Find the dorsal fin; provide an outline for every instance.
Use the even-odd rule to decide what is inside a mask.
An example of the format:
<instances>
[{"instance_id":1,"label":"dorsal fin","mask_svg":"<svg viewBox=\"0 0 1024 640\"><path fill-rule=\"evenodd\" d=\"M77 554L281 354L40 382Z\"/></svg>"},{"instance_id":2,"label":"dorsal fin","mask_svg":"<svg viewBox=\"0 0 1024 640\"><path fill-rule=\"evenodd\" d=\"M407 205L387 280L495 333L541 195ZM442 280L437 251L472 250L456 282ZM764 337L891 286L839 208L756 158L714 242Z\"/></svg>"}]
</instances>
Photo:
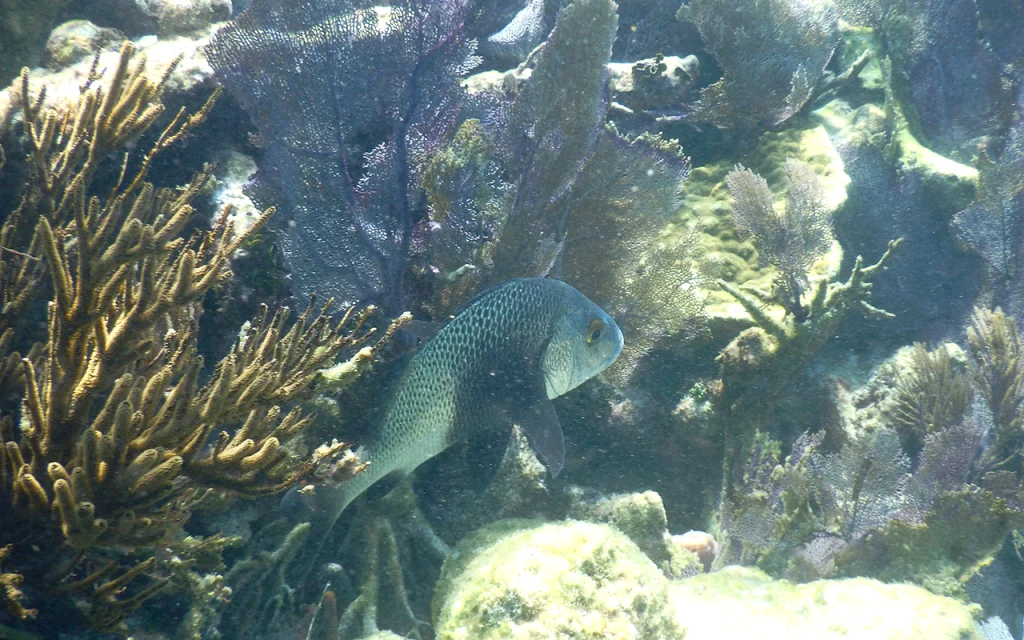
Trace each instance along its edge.
<instances>
[{"instance_id":1,"label":"dorsal fin","mask_svg":"<svg viewBox=\"0 0 1024 640\"><path fill-rule=\"evenodd\" d=\"M526 279L527 278L517 278L503 281L485 288L477 292L468 300L462 304L456 313L457 315L463 312L478 301L481 298L500 288Z\"/></svg>"}]
</instances>

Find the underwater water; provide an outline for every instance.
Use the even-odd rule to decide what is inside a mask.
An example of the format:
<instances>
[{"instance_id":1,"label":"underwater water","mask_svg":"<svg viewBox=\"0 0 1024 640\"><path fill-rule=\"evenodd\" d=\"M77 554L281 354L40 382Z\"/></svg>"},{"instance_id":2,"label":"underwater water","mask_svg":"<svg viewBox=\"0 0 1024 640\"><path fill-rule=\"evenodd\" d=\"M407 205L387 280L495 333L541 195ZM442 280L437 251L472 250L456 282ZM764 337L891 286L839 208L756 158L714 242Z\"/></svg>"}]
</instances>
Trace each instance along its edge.
<instances>
[{"instance_id":1,"label":"underwater water","mask_svg":"<svg viewBox=\"0 0 1024 640\"><path fill-rule=\"evenodd\" d=\"M0 0L0 640L173 640L881 638L1022 639L1024 620L1024 3L1020 0L69 0Z\"/></svg>"}]
</instances>

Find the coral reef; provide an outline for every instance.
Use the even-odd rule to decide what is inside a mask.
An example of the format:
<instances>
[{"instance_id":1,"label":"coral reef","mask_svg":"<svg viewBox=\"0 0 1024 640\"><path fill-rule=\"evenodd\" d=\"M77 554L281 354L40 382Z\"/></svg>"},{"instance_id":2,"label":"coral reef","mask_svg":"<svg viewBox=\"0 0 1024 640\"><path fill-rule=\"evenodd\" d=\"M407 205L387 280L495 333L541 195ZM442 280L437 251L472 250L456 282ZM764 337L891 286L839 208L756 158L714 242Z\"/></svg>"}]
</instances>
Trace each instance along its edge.
<instances>
[{"instance_id":1,"label":"coral reef","mask_svg":"<svg viewBox=\"0 0 1024 640\"><path fill-rule=\"evenodd\" d=\"M275 0L255 0L244 14L217 33L206 52L218 78L253 118L259 130L265 153L252 194L261 207L273 203L281 208L282 246L299 293L306 295L315 287L346 304L374 302L394 316L406 309L405 275L420 196L421 170L415 163L440 147L458 123L462 92L457 79L476 64L472 45L460 36L469 4L462 0L421 5L415 2L393 3L387 10L355 9L340 0L307 3L297 12Z\"/></svg>"},{"instance_id":2,"label":"coral reef","mask_svg":"<svg viewBox=\"0 0 1024 640\"><path fill-rule=\"evenodd\" d=\"M994 311L976 307L967 330L967 339L974 366L972 372L975 385L980 391L990 413L994 427L990 435L991 440L986 449L986 454L977 463L976 468L982 471L1010 469L1024 476L1021 466L1021 429L1024 418L1021 409L1024 402L1024 350L1016 320L998 308Z\"/></svg>"},{"instance_id":3,"label":"coral reef","mask_svg":"<svg viewBox=\"0 0 1024 640\"><path fill-rule=\"evenodd\" d=\"M100 27L86 20L73 20L61 24L51 31L46 43L45 62L50 69L62 69L91 56L102 50L109 49L115 50L124 39L124 35L114 29Z\"/></svg>"},{"instance_id":4,"label":"coral reef","mask_svg":"<svg viewBox=\"0 0 1024 640\"><path fill-rule=\"evenodd\" d=\"M182 96L195 93L192 108L201 105L209 91L213 71L202 52L214 28L212 28L189 37L159 39L152 37L142 37L132 41L138 55L144 55L149 63L142 72L150 82L162 82L164 98L170 102L179 102ZM100 39L83 41L75 37L69 44L76 48L72 50L62 47L54 53L69 57L64 61L71 66L58 66L56 60L51 59L53 69L32 69L33 86L37 89L36 98L41 100L41 108L63 111L74 109L80 97L81 87L90 83L91 73L98 69L113 69L118 64L121 39L108 40L109 33ZM23 108L20 99L22 88L20 78L16 79L0 93L0 137L6 138L16 132ZM75 32L80 28L87 33L93 29L83 24L75 26ZM54 45L65 41L60 37L56 37ZM170 73L164 78L160 77L168 68ZM58 35L66 30L58 26ZM89 47L79 51L77 47ZM100 60L93 60L96 54Z\"/></svg>"},{"instance_id":5,"label":"coral reef","mask_svg":"<svg viewBox=\"0 0 1024 640\"><path fill-rule=\"evenodd\" d=\"M626 372L660 337L689 328L703 310L694 285L698 275L687 255L693 243L679 238L658 243L657 236L675 206L676 189L689 168L679 146L648 133L628 138L607 127L609 62L617 25L615 5L604 0L581 0L564 8L548 38L522 65L523 73L504 76L513 88L469 86L469 97L456 82L474 63L471 44L463 39L463 3L436 7L437 16L416 16L411 8L394 7L387 15L343 11L344 21L328 17L338 11L327 1L294 24L280 25L295 38L310 25L321 25L315 64L337 66L331 42L347 41L352 57L368 57L423 95L375 84L353 92L369 104L348 100L339 114L328 98L339 88L321 85L334 75L312 71L298 76L282 61L296 54L267 39L264 25L277 24L273 4L260 2L214 40L209 53L219 76L256 119L271 160L283 168L257 175L256 201L280 201L289 226L282 230L284 252L300 285L306 273L343 300L377 301L387 310L422 310L436 318L447 318L478 288L517 276L559 275L604 306L630 313L643 306L661 309L636 322L635 356L624 360ZM296 88L274 96L304 102L294 116L303 122L285 126L265 103L264 82ZM409 120L388 123L389 141L362 142L382 131L362 132L361 116L368 111L405 114ZM339 145L309 133L334 130L361 145ZM404 46L419 29L435 44L412 51ZM254 59L273 58L273 69L255 76L249 72ZM613 249L598 239L612 233L624 241ZM294 184L274 182L292 176L305 176ZM362 79L375 75L363 69L350 69ZM419 106L411 110L397 106L405 99ZM354 78L345 85L346 95L352 95ZM340 219L336 202L347 203ZM347 216L360 224L338 223Z\"/></svg>"},{"instance_id":6,"label":"coral reef","mask_svg":"<svg viewBox=\"0 0 1024 640\"><path fill-rule=\"evenodd\" d=\"M774 265L780 273L774 296L799 323L806 320L808 316L801 299L809 284L807 274L808 269L829 250L834 241L826 194L820 181L809 166L793 159L787 159L785 166L787 199L783 212L774 208L772 192L764 178L739 165L726 176L726 183L733 198L732 215L737 228L753 237L761 263Z\"/></svg>"},{"instance_id":7,"label":"coral reef","mask_svg":"<svg viewBox=\"0 0 1024 640\"><path fill-rule=\"evenodd\" d=\"M785 201L786 163L792 158L811 167L824 192L829 214L833 217L846 205L850 180L825 128L806 121L800 121L781 131L764 133L737 160L720 160L694 168L680 187L680 198L676 218L667 230L670 239L692 228L698 232L697 258L701 268L713 281L704 284L702 295L706 297L705 310L714 335L732 336L739 330L750 326L749 316L734 297L714 284L714 279L721 279L761 293L763 298L771 298L774 283L779 277L778 269L762 262L751 238L744 238L735 225L732 213L732 201L726 180L738 161L749 170L764 178L773 194L772 202ZM807 276L814 280L833 276L839 269L843 255L837 243L828 252L807 270ZM774 302L764 308L771 316L781 316L786 310Z\"/></svg>"},{"instance_id":8,"label":"coral reef","mask_svg":"<svg viewBox=\"0 0 1024 640\"><path fill-rule=\"evenodd\" d=\"M907 239L891 278L877 282L872 294L878 305L900 317L900 322L871 327L851 325L874 336L894 335L904 344L911 335L935 336L959 326L969 313L975 291L964 291L977 285L978 277L963 275L977 273L979 266L975 258L964 253L947 227L950 219L973 199L978 185L978 171L942 156L923 146L911 132L897 96L891 90L891 63L883 56L879 62L885 104L872 101L877 99L877 90L837 98L814 112L813 117L825 127L851 181L846 202L834 218L834 234L848 256L879 251L884 246L881 237L902 237ZM948 295L951 288L965 293Z\"/></svg>"},{"instance_id":9,"label":"coral reef","mask_svg":"<svg viewBox=\"0 0 1024 640\"><path fill-rule=\"evenodd\" d=\"M779 321L765 313L759 298L725 281L720 281L721 287L734 296L755 321L756 326L743 331L722 350L716 360L720 367L719 378L715 383L714 401L721 416L727 416L731 428L726 431L726 489L729 494L733 476L746 456L739 451L748 451L758 430L767 420L783 392L796 375L835 332L844 316L851 310L878 318L893 318L892 314L872 306L869 302L873 277L886 269L886 264L902 240L892 240L885 252L875 264L865 267L859 256L846 282L819 279L811 293L806 320L802 322L791 316Z\"/></svg>"},{"instance_id":10,"label":"coral reef","mask_svg":"<svg viewBox=\"0 0 1024 640\"><path fill-rule=\"evenodd\" d=\"M45 0L41 2L24 3L19 0L4 0L0 5L0 64L0 84L4 84L16 76L21 67L36 62L43 50L48 30L56 24L58 14L65 4L67 0Z\"/></svg>"},{"instance_id":11,"label":"coral reef","mask_svg":"<svg viewBox=\"0 0 1024 640\"><path fill-rule=\"evenodd\" d=\"M890 405L884 409L890 412L888 421L899 432L905 449L913 455L919 452L924 440L929 434L945 430L958 424L969 409L973 400L973 390L969 384L962 363L954 363L953 346L948 345L929 352L923 344L917 343L912 347L910 358L896 373Z\"/></svg>"},{"instance_id":12,"label":"coral reef","mask_svg":"<svg viewBox=\"0 0 1024 640\"><path fill-rule=\"evenodd\" d=\"M366 342L371 333L362 328L369 312L349 310L339 322L313 306L289 324L289 310L264 311L241 331L237 342L202 385L203 358L196 354L199 302L210 290L231 276L229 261L247 235L234 235L224 211L210 230L197 230L188 240L178 237L196 215L191 204L213 171L208 166L181 189L156 188L145 179L154 159L205 120L217 93L196 113L177 112L141 157L123 154L113 186L97 184L97 173L120 151L152 127L164 110L160 91L171 70L166 68L155 82L144 71L146 62L125 42L117 65L106 77L95 67L74 108L60 113L42 108L43 96L32 96L27 69L21 77L29 174L19 205L6 219L0 237L4 251L0 272L4 305L0 323L5 363L3 385L23 387L20 413L5 405L0 426L5 453L0 469L4 544L15 543L6 560L9 568L30 562L23 541L26 531L46 532L34 542L47 550L49 569L23 572L35 591L73 594L94 628L118 630L127 614L169 584L156 557L120 560L114 549L143 551L175 546L174 537L204 493L214 488L249 495L273 494L299 482L329 475L335 482L358 470L354 457L339 456L347 446L336 441L301 457L289 445L315 418L299 407L284 411L287 404L312 396L326 367L333 365L341 351ZM381 342L363 348L350 362L351 374L329 383L341 388L371 360ZM41 337L25 319L44 305L46 321ZM270 209L248 232L256 230L271 213ZM7 608L28 613L12 599Z\"/></svg>"},{"instance_id":13,"label":"coral reef","mask_svg":"<svg viewBox=\"0 0 1024 640\"><path fill-rule=\"evenodd\" d=\"M1024 187L1024 3L987 0L399 0L378 6L359 0L43 0L33 5L0 0L0 85L31 63L0 98L0 637L112 634L325 640L547 634L571 637L706 637L765 634L1000 637L998 620L914 589L837 576L910 583L985 606L985 615L1019 621L1024 542L1024 368L1018 319L1024 312L1020 272ZM597 380L557 400L570 447L563 474L552 478L515 425L510 438L452 448L403 481L366 493L331 533L318 562L302 550L321 536L290 519L317 482L342 483L365 467L341 440L368 443L404 358L429 321L444 322L486 286L525 275L564 279L613 314L625 337L624 355ZM402 325L372 378L352 387ZM338 308L315 303L314 292L334 298ZM209 97L218 82L230 98Z\"/></svg>"},{"instance_id":14,"label":"coral reef","mask_svg":"<svg viewBox=\"0 0 1024 640\"><path fill-rule=\"evenodd\" d=\"M1010 123L1015 110L1017 83L1007 66L1022 62L1020 44L979 39L981 13L977 7L947 0L905 1L892 1L880 28L887 44L885 52L892 61L892 84L907 114L912 130L933 150L962 162L968 161L975 152L977 143L1001 134Z\"/></svg>"},{"instance_id":15,"label":"coral reef","mask_svg":"<svg viewBox=\"0 0 1024 640\"><path fill-rule=\"evenodd\" d=\"M1017 414L1010 409L1020 402L1021 388L1013 354L1020 348L1015 322L1001 312L977 309L968 331L971 375L955 368L966 364L956 345L943 345L930 352L920 345L905 348L876 370L875 378L851 396L840 413L845 423L837 453L822 447L824 433L800 437L783 464L776 444L762 437L754 441L736 492L723 503L721 524L727 535L728 557L800 578L840 575L868 575L886 580L911 580L938 593L963 596L965 583L993 558L1011 530L1024 522L1024 502L1021 495Z\"/></svg>"},{"instance_id":16,"label":"coral reef","mask_svg":"<svg viewBox=\"0 0 1024 640\"><path fill-rule=\"evenodd\" d=\"M635 546L609 526L575 522L540 524L532 521L508 520L495 523L466 538L447 562L435 598L435 618L439 638L491 637L516 638L555 633L565 638L632 637L710 638L767 635L837 638L866 636L892 638L981 638L975 619L978 609L911 585L893 585L867 579L825 580L802 584L773 579L757 569L734 567L676 581L666 581Z\"/></svg>"},{"instance_id":17,"label":"coral reef","mask_svg":"<svg viewBox=\"0 0 1024 640\"><path fill-rule=\"evenodd\" d=\"M218 630L228 637L241 639L263 637L270 633L285 631L292 626L285 613L296 609L294 590L286 583L286 572L297 554L301 551L310 531L309 523L301 523L288 530L285 521L277 521L261 531L253 546L256 552L250 557L235 563L223 577L223 581L231 590L230 602L224 611ZM285 535L275 535L283 529Z\"/></svg>"},{"instance_id":18,"label":"coral reef","mask_svg":"<svg viewBox=\"0 0 1024 640\"><path fill-rule=\"evenodd\" d=\"M158 29L158 34L162 37L192 33L198 31L207 30L211 24L230 18L232 10L231 0L190 0L186 2L179 0L149 0L145 4L146 12L155 19Z\"/></svg>"},{"instance_id":19,"label":"coral reef","mask_svg":"<svg viewBox=\"0 0 1024 640\"><path fill-rule=\"evenodd\" d=\"M597 149L608 104L604 90L608 75L607 68L617 28L617 13L613 2L594 0L574 3L559 15L558 22L538 56L530 80L519 92L510 106L508 118L507 151L517 170L515 196L489 281L496 282L515 276L545 274L552 271L567 230L569 191Z\"/></svg>"},{"instance_id":20,"label":"coral reef","mask_svg":"<svg viewBox=\"0 0 1024 640\"><path fill-rule=\"evenodd\" d=\"M673 536L669 533L665 509L660 496L656 492L648 491L642 493L601 496L576 488L570 495L571 501L568 512L568 518L612 526L627 535L662 571L668 578L680 578L697 574L709 567L717 554L717 543L707 534L691 531L686 534Z\"/></svg>"},{"instance_id":21,"label":"coral reef","mask_svg":"<svg viewBox=\"0 0 1024 640\"><path fill-rule=\"evenodd\" d=\"M997 159L991 157L987 150L982 149L974 162L980 176L976 198L953 218L952 224L957 237L980 256L985 265L993 303L1005 307L1011 314L1020 315L1024 310L1019 266L1021 255L1021 246L1024 241L1024 120L1019 117L1008 134L1003 148Z\"/></svg>"}]
</instances>

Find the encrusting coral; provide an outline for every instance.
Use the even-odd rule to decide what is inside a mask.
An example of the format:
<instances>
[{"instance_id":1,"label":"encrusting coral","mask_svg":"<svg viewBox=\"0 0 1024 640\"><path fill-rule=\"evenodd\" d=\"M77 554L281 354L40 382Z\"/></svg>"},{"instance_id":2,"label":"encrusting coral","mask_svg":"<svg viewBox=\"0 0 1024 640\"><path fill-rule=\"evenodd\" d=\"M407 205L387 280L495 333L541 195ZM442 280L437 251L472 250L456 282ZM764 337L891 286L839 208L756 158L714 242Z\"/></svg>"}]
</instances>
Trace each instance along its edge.
<instances>
[{"instance_id":1,"label":"encrusting coral","mask_svg":"<svg viewBox=\"0 0 1024 640\"><path fill-rule=\"evenodd\" d=\"M191 204L213 171L208 166L181 189L157 189L145 179L154 157L184 137L207 117L218 92L191 116L182 107L140 161L125 152L114 185L93 185L99 168L111 154L140 138L165 110L160 98L163 79L152 81L144 73L145 59L124 43L118 64L105 81L95 64L76 106L62 113L42 110L42 96L32 99L27 69L21 75L28 176L21 202L0 230L0 293L4 306L0 319L0 386L23 389L20 417L11 406L0 407L0 511L4 524L0 540L8 565L18 568L35 593L70 593L95 629L117 630L128 613L167 584L167 576L157 576L155 556L120 564L117 551L173 548L172 534L183 526L197 500L210 488L250 495L268 494L325 474L338 482L361 468L342 442L322 446L304 458L287 447L316 417L286 404L311 397L321 386L322 373L343 350L366 342L374 331L363 329L371 309L349 310L336 322L327 314L330 304L305 310L289 327L289 310L262 311L202 384L204 364L196 349L201 298L229 277L231 255L273 212L269 208L244 233L235 235L225 210L211 229L194 231L188 239L179 236L196 214ZM342 367L331 388L341 388L370 363L376 350L398 327L394 324L374 346L365 346ZM30 616L14 586L20 578L4 574L3 603L18 619ZM25 319L41 294L48 294L45 335L35 336ZM23 542L29 534L53 571L25 568L32 561Z\"/></svg>"}]
</instances>

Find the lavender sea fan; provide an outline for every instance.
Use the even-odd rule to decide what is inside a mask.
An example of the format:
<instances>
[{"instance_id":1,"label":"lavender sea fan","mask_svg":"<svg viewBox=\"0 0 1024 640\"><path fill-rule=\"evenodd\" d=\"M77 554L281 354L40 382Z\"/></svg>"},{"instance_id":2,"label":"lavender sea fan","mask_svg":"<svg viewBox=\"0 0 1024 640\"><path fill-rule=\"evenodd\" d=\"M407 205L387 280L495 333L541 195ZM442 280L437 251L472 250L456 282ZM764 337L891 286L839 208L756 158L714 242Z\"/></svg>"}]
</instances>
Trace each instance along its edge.
<instances>
[{"instance_id":1,"label":"lavender sea fan","mask_svg":"<svg viewBox=\"0 0 1024 640\"><path fill-rule=\"evenodd\" d=\"M395 313L404 307L403 282L413 226L423 207L415 159L428 155L457 123L463 92L457 81L476 64L473 41L461 38L469 0L398 0L386 8L351 0L254 0L249 9L215 36L207 52L220 80L254 119L266 152L251 192L257 201L277 204L286 223L281 245L300 294L314 287L339 299L341 303L374 302Z\"/></svg>"},{"instance_id":2,"label":"lavender sea fan","mask_svg":"<svg viewBox=\"0 0 1024 640\"><path fill-rule=\"evenodd\" d=\"M882 526L899 512L905 501L905 492L909 478L910 462L902 450L898 436L893 430L881 428L866 434L844 446L839 453L813 455L811 461L813 495L822 512L823 519L835 533L848 541L857 540L871 530Z\"/></svg>"},{"instance_id":3,"label":"lavender sea fan","mask_svg":"<svg viewBox=\"0 0 1024 640\"><path fill-rule=\"evenodd\" d=\"M626 337L624 350L617 364L607 375L620 382L629 377L644 356L661 340L681 333L696 334L702 325L704 299L700 294L703 278L694 262L697 234L684 232L662 235L678 208L678 187L688 175L689 163L677 144L646 133L634 139L622 138L611 126L602 133L598 147L572 187L568 231L561 260L561 275L615 315Z\"/></svg>"}]
</instances>

